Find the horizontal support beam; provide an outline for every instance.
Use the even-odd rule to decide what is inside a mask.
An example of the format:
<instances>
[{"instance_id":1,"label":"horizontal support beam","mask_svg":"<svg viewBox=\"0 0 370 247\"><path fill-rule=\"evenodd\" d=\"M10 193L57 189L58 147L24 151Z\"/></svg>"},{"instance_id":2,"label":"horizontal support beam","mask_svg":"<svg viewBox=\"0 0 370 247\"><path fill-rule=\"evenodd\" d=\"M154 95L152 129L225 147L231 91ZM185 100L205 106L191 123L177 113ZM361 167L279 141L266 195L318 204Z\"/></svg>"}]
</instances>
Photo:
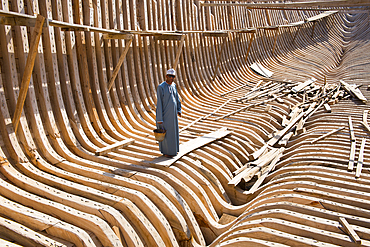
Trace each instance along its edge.
<instances>
[{"instance_id":1,"label":"horizontal support beam","mask_svg":"<svg viewBox=\"0 0 370 247\"><path fill-rule=\"evenodd\" d=\"M127 39L125 40L131 39L133 38L133 34L103 34L103 39Z\"/></svg>"},{"instance_id":2,"label":"horizontal support beam","mask_svg":"<svg viewBox=\"0 0 370 247\"><path fill-rule=\"evenodd\" d=\"M228 37L228 32L226 31L216 31L212 32L206 32L202 34L203 36L214 37Z\"/></svg>"},{"instance_id":3,"label":"horizontal support beam","mask_svg":"<svg viewBox=\"0 0 370 247\"><path fill-rule=\"evenodd\" d=\"M179 34L181 35L177 34L164 34L156 36L155 35L155 40L181 40L183 35Z\"/></svg>"},{"instance_id":4,"label":"horizontal support beam","mask_svg":"<svg viewBox=\"0 0 370 247\"><path fill-rule=\"evenodd\" d=\"M222 4L223 6L227 5L234 6L242 6L254 8L293 8L316 7L345 7L366 6L370 6L370 0L334 0L332 1L320 1L298 2L294 2L274 3L220 3L220 5ZM200 6L214 6L214 4L219 4L217 3L208 3L200 2ZM222 0L214 0L214 2L220 1Z\"/></svg>"}]
</instances>

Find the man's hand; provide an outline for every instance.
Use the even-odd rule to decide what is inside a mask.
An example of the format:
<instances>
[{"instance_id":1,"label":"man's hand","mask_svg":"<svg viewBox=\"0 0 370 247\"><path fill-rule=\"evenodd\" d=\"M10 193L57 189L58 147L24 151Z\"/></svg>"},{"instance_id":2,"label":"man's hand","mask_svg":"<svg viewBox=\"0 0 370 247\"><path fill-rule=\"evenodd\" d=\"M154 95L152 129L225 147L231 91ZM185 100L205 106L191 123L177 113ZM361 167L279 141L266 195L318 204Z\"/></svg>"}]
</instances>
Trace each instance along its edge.
<instances>
[{"instance_id":1,"label":"man's hand","mask_svg":"<svg viewBox=\"0 0 370 247\"><path fill-rule=\"evenodd\" d=\"M179 111L178 116L181 117L181 113Z\"/></svg>"}]
</instances>

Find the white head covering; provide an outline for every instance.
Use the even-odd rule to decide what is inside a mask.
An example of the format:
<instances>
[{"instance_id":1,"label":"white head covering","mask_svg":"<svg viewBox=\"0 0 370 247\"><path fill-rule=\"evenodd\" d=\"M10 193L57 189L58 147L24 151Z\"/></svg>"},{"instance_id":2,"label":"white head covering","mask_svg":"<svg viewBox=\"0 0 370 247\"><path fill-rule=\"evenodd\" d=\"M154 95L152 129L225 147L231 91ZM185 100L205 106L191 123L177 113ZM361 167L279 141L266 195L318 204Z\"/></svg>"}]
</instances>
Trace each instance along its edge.
<instances>
[{"instance_id":1,"label":"white head covering","mask_svg":"<svg viewBox=\"0 0 370 247\"><path fill-rule=\"evenodd\" d=\"M166 75L171 75L176 76L176 73L174 69L172 68L168 70Z\"/></svg>"}]
</instances>

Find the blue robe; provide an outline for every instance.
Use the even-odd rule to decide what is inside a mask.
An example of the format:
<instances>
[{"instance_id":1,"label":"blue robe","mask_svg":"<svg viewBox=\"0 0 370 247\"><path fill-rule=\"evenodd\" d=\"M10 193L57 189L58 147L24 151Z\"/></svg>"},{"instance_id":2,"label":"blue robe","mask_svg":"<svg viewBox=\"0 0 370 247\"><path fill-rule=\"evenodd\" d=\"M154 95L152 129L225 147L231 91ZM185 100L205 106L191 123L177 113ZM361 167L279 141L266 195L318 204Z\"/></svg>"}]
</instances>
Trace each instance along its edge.
<instances>
[{"instance_id":1,"label":"blue robe","mask_svg":"<svg viewBox=\"0 0 370 247\"><path fill-rule=\"evenodd\" d=\"M156 116L157 128L163 128L167 131L164 140L161 142L159 142L159 148L162 154L173 155L171 156L177 155L177 152L179 152L179 135L178 118L177 114L181 112L181 103L178 96L176 85L173 83L170 85L164 81L157 88L157 101ZM158 124L158 122L163 122L163 124Z\"/></svg>"}]
</instances>

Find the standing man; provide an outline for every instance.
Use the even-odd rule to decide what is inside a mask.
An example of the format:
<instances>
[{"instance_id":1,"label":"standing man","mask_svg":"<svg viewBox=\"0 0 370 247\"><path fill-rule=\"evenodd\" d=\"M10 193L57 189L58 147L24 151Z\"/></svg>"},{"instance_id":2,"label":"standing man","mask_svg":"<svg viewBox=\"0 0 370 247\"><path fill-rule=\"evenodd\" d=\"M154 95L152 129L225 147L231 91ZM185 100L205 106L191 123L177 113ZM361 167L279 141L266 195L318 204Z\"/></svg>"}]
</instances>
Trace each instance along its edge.
<instances>
[{"instance_id":1,"label":"standing man","mask_svg":"<svg viewBox=\"0 0 370 247\"><path fill-rule=\"evenodd\" d=\"M179 99L177 91L176 86L173 82L176 76L176 73L174 69L168 69L166 76L166 81L162 82L157 88L157 101L156 116L157 128L164 129L166 130L166 134L164 140L161 142L159 142L159 148L161 152L165 156L169 158L176 156L179 151L179 137L178 116L181 117L181 103Z\"/></svg>"}]
</instances>

